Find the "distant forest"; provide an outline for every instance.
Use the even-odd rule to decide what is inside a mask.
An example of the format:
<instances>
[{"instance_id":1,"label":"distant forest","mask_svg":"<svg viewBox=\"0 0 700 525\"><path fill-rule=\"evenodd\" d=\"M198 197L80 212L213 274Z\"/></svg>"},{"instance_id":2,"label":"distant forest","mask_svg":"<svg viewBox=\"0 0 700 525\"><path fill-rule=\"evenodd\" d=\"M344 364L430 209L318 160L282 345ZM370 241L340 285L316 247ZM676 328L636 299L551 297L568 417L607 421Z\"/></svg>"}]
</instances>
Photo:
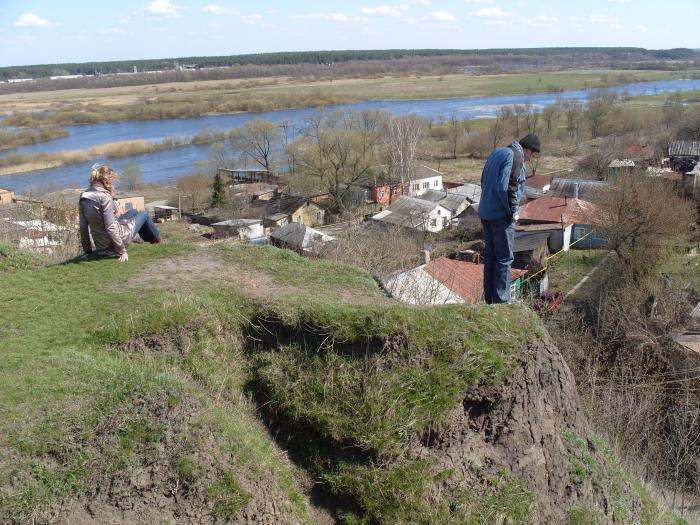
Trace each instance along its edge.
<instances>
[{"instance_id":1,"label":"distant forest","mask_svg":"<svg viewBox=\"0 0 700 525\"><path fill-rule=\"evenodd\" d=\"M0 68L0 81L25 78L37 79L38 82L4 86L0 92L25 91L79 87L106 87L178 81L207 80L280 76L309 77L370 75L392 73L444 74L465 71L489 73L499 71L593 67L627 69L671 69L700 68L700 52L685 48L661 50L627 47L596 48L592 47L528 48L461 50L457 49L365 50L287 52L201 57L196 56L158 59L14 66ZM63 80L59 83L49 81L48 77L63 75L96 75L88 82L84 79ZM140 74L115 77L116 74L133 72L135 66ZM178 71L175 64L198 68Z\"/></svg>"}]
</instances>

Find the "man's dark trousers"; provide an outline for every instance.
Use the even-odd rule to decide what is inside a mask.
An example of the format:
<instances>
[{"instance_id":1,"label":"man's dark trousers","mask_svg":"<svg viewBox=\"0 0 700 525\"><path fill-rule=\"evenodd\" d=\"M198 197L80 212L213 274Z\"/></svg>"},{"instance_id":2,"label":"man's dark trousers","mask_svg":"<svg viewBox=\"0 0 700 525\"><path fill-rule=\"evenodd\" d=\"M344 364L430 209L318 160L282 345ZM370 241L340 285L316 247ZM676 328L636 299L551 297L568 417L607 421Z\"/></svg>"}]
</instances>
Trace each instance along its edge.
<instances>
[{"instance_id":1,"label":"man's dark trousers","mask_svg":"<svg viewBox=\"0 0 700 525\"><path fill-rule=\"evenodd\" d=\"M484 299L487 304L504 303L510 303L511 265L514 259L512 250L515 230L515 225L510 216L495 220L482 220L484 240L485 244L483 256L484 262Z\"/></svg>"}]
</instances>

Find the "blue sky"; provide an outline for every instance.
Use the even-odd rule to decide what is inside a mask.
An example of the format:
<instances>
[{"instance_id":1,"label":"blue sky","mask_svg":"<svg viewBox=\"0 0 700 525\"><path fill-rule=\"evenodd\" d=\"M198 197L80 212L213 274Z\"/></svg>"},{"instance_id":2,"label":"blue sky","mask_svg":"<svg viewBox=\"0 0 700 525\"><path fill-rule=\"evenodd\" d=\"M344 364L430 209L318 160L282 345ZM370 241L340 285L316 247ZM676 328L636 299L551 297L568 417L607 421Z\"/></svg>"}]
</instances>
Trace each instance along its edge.
<instances>
[{"instance_id":1,"label":"blue sky","mask_svg":"<svg viewBox=\"0 0 700 525\"><path fill-rule=\"evenodd\" d=\"M574 3L550 0L400 0L396 2L340 0L315 1L137 0L0 0L0 66L30 64L232 54L277 51L337 49L437 48L543 47L554 46L636 46L649 48L700 47L700 38L696 29L700 14L700 0L592 0ZM682 20L688 21L686 30L682 30Z\"/></svg>"}]
</instances>

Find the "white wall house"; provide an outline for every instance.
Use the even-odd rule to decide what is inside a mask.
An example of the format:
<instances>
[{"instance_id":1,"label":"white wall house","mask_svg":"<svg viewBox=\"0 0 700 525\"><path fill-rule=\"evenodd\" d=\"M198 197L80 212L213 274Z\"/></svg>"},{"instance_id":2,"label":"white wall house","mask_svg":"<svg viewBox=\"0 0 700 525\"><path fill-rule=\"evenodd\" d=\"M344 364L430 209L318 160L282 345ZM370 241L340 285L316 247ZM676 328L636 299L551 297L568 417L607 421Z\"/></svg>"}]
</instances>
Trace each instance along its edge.
<instances>
[{"instance_id":1,"label":"white wall house","mask_svg":"<svg viewBox=\"0 0 700 525\"><path fill-rule=\"evenodd\" d=\"M421 195L426 191L430 189L437 190L443 190L443 181L441 173L427 166L422 165L417 168L408 188L408 195L413 197Z\"/></svg>"},{"instance_id":2,"label":"white wall house","mask_svg":"<svg viewBox=\"0 0 700 525\"><path fill-rule=\"evenodd\" d=\"M409 197L402 197L393 203L385 210L373 216L372 219L377 221L422 231L426 231L437 233L450 224L452 219L452 214L450 210L439 204L417 198Z\"/></svg>"}]
</instances>

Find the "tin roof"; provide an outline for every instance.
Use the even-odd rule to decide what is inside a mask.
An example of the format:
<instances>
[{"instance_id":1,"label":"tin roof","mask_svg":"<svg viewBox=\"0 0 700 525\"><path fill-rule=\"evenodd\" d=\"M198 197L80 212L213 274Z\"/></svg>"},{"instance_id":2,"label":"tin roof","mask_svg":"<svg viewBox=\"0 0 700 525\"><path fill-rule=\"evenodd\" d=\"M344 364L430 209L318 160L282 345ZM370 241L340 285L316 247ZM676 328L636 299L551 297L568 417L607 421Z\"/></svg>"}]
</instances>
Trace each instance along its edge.
<instances>
[{"instance_id":1,"label":"tin roof","mask_svg":"<svg viewBox=\"0 0 700 525\"><path fill-rule=\"evenodd\" d=\"M530 251L534 250L544 243L546 243L550 235L550 232L536 231L517 231L514 236L513 253L520 252Z\"/></svg>"},{"instance_id":2,"label":"tin roof","mask_svg":"<svg viewBox=\"0 0 700 525\"><path fill-rule=\"evenodd\" d=\"M597 212L594 204L580 199L555 197L544 196L538 199L528 202L520 208L520 220L540 222L555 223L563 222L566 223L581 223L585 224L590 222L589 217Z\"/></svg>"},{"instance_id":3,"label":"tin roof","mask_svg":"<svg viewBox=\"0 0 700 525\"><path fill-rule=\"evenodd\" d=\"M700 156L700 142L696 141L674 141L669 144L668 151L668 157L677 156Z\"/></svg>"},{"instance_id":4,"label":"tin roof","mask_svg":"<svg viewBox=\"0 0 700 525\"><path fill-rule=\"evenodd\" d=\"M325 242L333 240L332 237L312 228L299 223L293 222L278 229L271 233L270 238L280 241L295 248L304 250L309 249L314 242Z\"/></svg>"},{"instance_id":5,"label":"tin roof","mask_svg":"<svg viewBox=\"0 0 700 525\"><path fill-rule=\"evenodd\" d=\"M544 175L535 175L525 178L525 186L528 187L541 190L546 191L551 184L553 177Z\"/></svg>"},{"instance_id":6,"label":"tin roof","mask_svg":"<svg viewBox=\"0 0 700 525\"><path fill-rule=\"evenodd\" d=\"M451 193L446 191L440 190L429 189L419 196L420 199L439 204L454 213L464 205L466 200L468 205L469 203L467 195L462 193Z\"/></svg>"}]
</instances>

